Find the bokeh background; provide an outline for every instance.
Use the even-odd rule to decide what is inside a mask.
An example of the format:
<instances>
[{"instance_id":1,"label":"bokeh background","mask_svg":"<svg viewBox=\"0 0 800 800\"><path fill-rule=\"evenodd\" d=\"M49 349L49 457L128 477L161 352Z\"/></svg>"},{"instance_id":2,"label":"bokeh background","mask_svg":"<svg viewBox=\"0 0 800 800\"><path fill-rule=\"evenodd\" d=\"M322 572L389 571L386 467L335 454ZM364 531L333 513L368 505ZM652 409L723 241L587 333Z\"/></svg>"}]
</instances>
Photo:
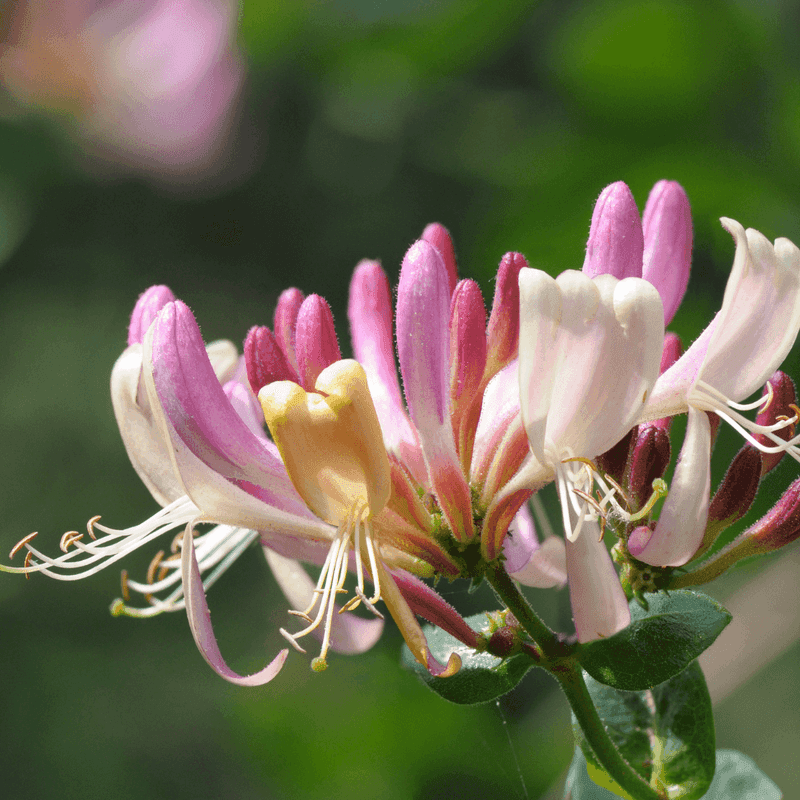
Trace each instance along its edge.
<instances>
[{"instance_id":1,"label":"bokeh background","mask_svg":"<svg viewBox=\"0 0 800 800\"><path fill-rule=\"evenodd\" d=\"M672 327L690 342L718 307L734 249L717 218L728 215L767 234L800 241L800 59L796 45L800 11L792 0L563 0L546 2L474 0L244 0L236 29L247 74L219 171L184 169L178 179L167 167L92 152L77 131L83 110L54 108L6 94L0 106L0 442L1 551L34 529L55 552L60 534L98 513L117 528L140 522L157 509L127 461L107 394L110 369L124 346L128 315L141 290L165 282L194 309L206 338L241 341L252 324L269 324L278 292L290 285L325 296L333 307L346 351L346 292L351 269L361 257L380 258L393 280L405 250L430 220L444 222L455 238L461 274L480 280L488 302L498 261L505 251L522 250L534 266L553 272L581 266L593 203L603 186L621 178L629 183L642 209L651 185L663 177L679 181L690 195L695 225L695 253L689 294ZM360 658L335 657L326 674L312 674L305 658L291 656L280 678L262 689L236 689L215 676L197 653L183 613L142 621L111 618L107 606L120 590L116 569L75 585L0 575L0 771L5 798L231 799L557 798L572 749L568 711L547 676L533 673L501 703L469 708L447 704L399 667L400 636L391 624L377 648ZM718 745L747 751L788 796L800 796L796 756L800 743L800 646L795 643L718 705ZM255 548L214 587L209 598L223 653L240 672L256 669L280 648L286 607ZM786 462L769 477L747 522L757 519L799 471ZM532 600L550 622L570 625L567 592L532 592ZM465 614L495 606L490 596L454 583L443 591ZM717 595L744 586L764 568L750 563L721 582ZM740 443L724 431L713 456L718 478ZM785 586L773 585L765 613L780 613ZM0 24L9 32L15 4L0 4ZM152 552L127 563L132 574L142 574Z\"/></svg>"}]
</instances>

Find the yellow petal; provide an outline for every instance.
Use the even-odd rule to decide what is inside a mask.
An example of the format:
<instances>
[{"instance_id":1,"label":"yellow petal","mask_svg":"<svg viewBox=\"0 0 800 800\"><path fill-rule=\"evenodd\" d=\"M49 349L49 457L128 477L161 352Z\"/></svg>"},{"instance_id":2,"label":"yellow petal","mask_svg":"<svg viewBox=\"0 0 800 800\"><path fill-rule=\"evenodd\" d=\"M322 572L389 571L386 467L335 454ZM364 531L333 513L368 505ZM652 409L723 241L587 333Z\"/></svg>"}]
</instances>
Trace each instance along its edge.
<instances>
[{"instance_id":1,"label":"yellow petal","mask_svg":"<svg viewBox=\"0 0 800 800\"><path fill-rule=\"evenodd\" d=\"M296 384L288 381L274 382L261 389L258 396L271 434L279 449L288 473L296 489L311 510L322 519L338 526L359 503L368 507L367 517L379 513L387 503L390 490L390 468L379 423L363 368L355 360L343 360L334 363L321 372L315 384L316 392L308 393Z\"/></svg>"}]
</instances>

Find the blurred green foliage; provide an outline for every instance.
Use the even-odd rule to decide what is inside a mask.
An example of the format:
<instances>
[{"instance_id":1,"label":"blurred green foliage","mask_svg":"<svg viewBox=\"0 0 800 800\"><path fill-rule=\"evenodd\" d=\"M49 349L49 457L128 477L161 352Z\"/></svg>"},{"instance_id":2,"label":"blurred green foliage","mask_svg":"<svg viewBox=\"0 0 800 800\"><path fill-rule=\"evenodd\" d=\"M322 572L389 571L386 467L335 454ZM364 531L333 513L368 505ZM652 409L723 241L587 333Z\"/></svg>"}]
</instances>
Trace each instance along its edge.
<instances>
[{"instance_id":1,"label":"blurred green foliage","mask_svg":"<svg viewBox=\"0 0 800 800\"><path fill-rule=\"evenodd\" d=\"M241 159L257 159L251 176L212 195L171 192L140 179L94 175L55 123L13 116L0 123L1 402L3 549L35 528L51 552L61 533L102 512L106 524L123 527L149 517L156 507L129 465L116 431L107 390L111 366L124 347L127 316L141 290L165 282L193 308L207 338L242 339L249 325L269 323L277 294L289 284L329 298L345 341L348 273L361 257L380 257L393 279L405 249L432 219L445 223L454 235L462 274L479 278L490 300L494 270L504 251L521 250L534 266L553 272L581 265L593 202L606 183L625 179L643 207L650 186L661 177L681 181L692 203L697 236L690 293L673 327L689 342L718 307L734 249L716 219L728 215L769 235L800 240L800 64L796 56L797 5L787 0L489 2L485 0L356 0L244 0L240 36L250 64ZM142 800L195 798L389 798L544 797L564 774L572 753L567 709L546 678L533 673L499 705L465 708L445 704L399 667L400 636L392 628L373 652L357 658L335 657L327 674L313 675L303 658L292 656L278 680L260 690L227 686L202 663L181 614L142 622L110 618L106 607L119 590L111 570L76 586L2 576L0 583L0 760L4 797ZM800 794L793 756L800 744L797 647L722 706L717 742L748 752L791 798ZM276 652L286 607L257 551L252 551L209 594L223 653L243 672ZM531 592L537 608L562 627L570 625L566 592ZM494 605L490 597L453 584L444 593L466 614ZM767 481L753 520L798 472L785 463ZM713 464L720 475L738 445L731 435L718 445ZM128 568L141 575L152 553L142 554Z\"/></svg>"}]
</instances>

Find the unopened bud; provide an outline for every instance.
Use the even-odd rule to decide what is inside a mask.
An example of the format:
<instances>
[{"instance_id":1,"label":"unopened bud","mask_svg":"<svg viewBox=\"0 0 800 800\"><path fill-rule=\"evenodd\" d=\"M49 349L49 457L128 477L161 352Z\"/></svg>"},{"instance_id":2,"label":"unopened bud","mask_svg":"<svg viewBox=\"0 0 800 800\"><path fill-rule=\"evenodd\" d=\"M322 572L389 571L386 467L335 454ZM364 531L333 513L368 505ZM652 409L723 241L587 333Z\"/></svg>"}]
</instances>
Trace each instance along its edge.
<instances>
[{"instance_id":1,"label":"unopened bud","mask_svg":"<svg viewBox=\"0 0 800 800\"><path fill-rule=\"evenodd\" d=\"M516 357L518 352L520 311L519 274L521 269L528 267L528 263L522 254L515 252L509 252L502 257L498 270L494 297L486 334L487 340L487 371L494 375Z\"/></svg>"},{"instance_id":2,"label":"unopened bud","mask_svg":"<svg viewBox=\"0 0 800 800\"><path fill-rule=\"evenodd\" d=\"M630 190L624 182L620 181L606 187L600 195L594 208L584 264L581 270L591 278L605 273L621 279L628 277L641 277L644 246L642 225L637 206Z\"/></svg>"},{"instance_id":3,"label":"unopened bud","mask_svg":"<svg viewBox=\"0 0 800 800\"><path fill-rule=\"evenodd\" d=\"M662 180L657 183L651 191L643 213L644 251L642 277L655 286L661 297L664 310L664 321L665 327L671 321L684 296L688 283L691 264L693 237L691 211L686 193L677 182Z\"/></svg>"},{"instance_id":4,"label":"unopened bud","mask_svg":"<svg viewBox=\"0 0 800 800\"><path fill-rule=\"evenodd\" d=\"M761 476L761 455L758 450L748 443L739 452L732 461L709 506L707 527L701 547L696 556L702 555L713 543L721 532L738 520L749 510L756 496Z\"/></svg>"},{"instance_id":5,"label":"unopened bud","mask_svg":"<svg viewBox=\"0 0 800 800\"><path fill-rule=\"evenodd\" d=\"M253 391L256 396L262 387L274 381L289 380L298 383L299 379L295 371L288 361L270 329L264 326L255 326L249 330L244 343L244 357L248 381Z\"/></svg>"},{"instance_id":6,"label":"unopened bud","mask_svg":"<svg viewBox=\"0 0 800 800\"><path fill-rule=\"evenodd\" d=\"M449 291L451 296L455 289L457 282L457 265L453 243L450 233L444 226L439 223L430 223L423 231L421 238L436 248L443 260L447 270L449 282Z\"/></svg>"},{"instance_id":7,"label":"unopened bud","mask_svg":"<svg viewBox=\"0 0 800 800\"><path fill-rule=\"evenodd\" d=\"M767 382L771 387L773 394L772 400L767 407L757 415L756 420L757 425L772 426L783 418L792 418L796 413L793 407L797 402L796 390L794 383L790 377L781 371L776 371ZM783 451L775 453L761 453L762 477L776 467L784 455ZM789 440L794 436L795 425L790 425L775 432L775 435L784 440ZM756 434L755 439L765 446L774 446L775 442L763 434ZM768 394L768 389L766 385L762 394Z\"/></svg>"},{"instance_id":8,"label":"unopened bud","mask_svg":"<svg viewBox=\"0 0 800 800\"><path fill-rule=\"evenodd\" d=\"M518 629L505 626L496 630L492 633L487 646L487 651L496 657L504 658L510 655L520 648L520 641Z\"/></svg>"},{"instance_id":9,"label":"unopened bud","mask_svg":"<svg viewBox=\"0 0 800 800\"><path fill-rule=\"evenodd\" d=\"M175 300L175 296L166 285L154 285L141 294L136 303L129 323L127 345L142 343L149 326L165 305Z\"/></svg>"},{"instance_id":10,"label":"unopened bud","mask_svg":"<svg viewBox=\"0 0 800 800\"><path fill-rule=\"evenodd\" d=\"M302 291L296 288L290 288L283 291L279 297L274 314L273 327L275 338L292 366L297 370L297 362L295 348L295 333L298 313L305 297Z\"/></svg>"},{"instance_id":11,"label":"unopened bud","mask_svg":"<svg viewBox=\"0 0 800 800\"><path fill-rule=\"evenodd\" d=\"M663 428L652 424L647 424L639 426L631 451L628 467L628 488L632 499L636 507L644 505L652 493L652 486L654 481L662 477L670 463L671 451L669 436Z\"/></svg>"},{"instance_id":12,"label":"unopened bud","mask_svg":"<svg viewBox=\"0 0 800 800\"><path fill-rule=\"evenodd\" d=\"M675 334L671 332L666 332L664 338L660 368L659 374L662 374L675 364L682 355L682 344L680 338ZM650 424L662 428L667 434L672 426L673 417L670 416L652 421Z\"/></svg>"},{"instance_id":13,"label":"unopened bud","mask_svg":"<svg viewBox=\"0 0 800 800\"><path fill-rule=\"evenodd\" d=\"M695 571L674 577L669 588L678 588L704 584L724 573L727 569L742 559L775 551L796 540L800 535L800 478L797 478L790 486L773 508L762 518Z\"/></svg>"},{"instance_id":14,"label":"unopened bud","mask_svg":"<svg viewBox=\"0 0 800 800\"><path fill-rule=\"evenodd\" d=\"M638 427L634 426L618 443L595 459L598 467L605 473L619 483L623 481L628 460L631 444L638 431Z\"/></svg>"},{"instance_id":15,"label":"unopened bud","mask_svg":"<svg viewBox=\"0 0 800 800\"><path fill-rule=\"evenodd\" d=\"M325 368L342 359L339 347L332 313L329 305L321 296L314 294L304 300L298 312L295 333L295 344L298 372L303 386L308 392L313 390L318 376Z\"/></svg>"},{"instance_id":16,"label":"unopened bud","mask_svg":"<svg viewBox=\"0 0 800 800\"><path fill-rule=\"evenodd\" d=\"M452 297L450 312L450 396L454 403L468 402L480 385L486 362L486 313L480 288L474 280L466 279L458 283Z\"/></svg>"}]
</instances>

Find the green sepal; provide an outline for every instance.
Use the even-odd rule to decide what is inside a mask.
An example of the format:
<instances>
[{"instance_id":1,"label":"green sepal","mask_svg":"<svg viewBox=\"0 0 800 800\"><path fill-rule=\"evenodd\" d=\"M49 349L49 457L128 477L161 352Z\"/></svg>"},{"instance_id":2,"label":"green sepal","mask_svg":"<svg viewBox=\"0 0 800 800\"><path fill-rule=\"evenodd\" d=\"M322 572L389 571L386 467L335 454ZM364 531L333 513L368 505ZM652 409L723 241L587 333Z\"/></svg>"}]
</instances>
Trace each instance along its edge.
<instances>
[{"instance_id":1,"label":"green sepal","mask_svg":"<svg viewBox=\"0 0 800 800\"><path fill-rule=\"evenodd\" d=\"M778 788L755 764L750 758L743 754L732 750L717 750L716 755L716 775L702 800L781 800L782 795ZM614 791L599 785L588 774L586 759L580 747L576 747L565 786L564 800L616 800L620 797L626 798L626 793L621 788ZM610 785L613 781L607 776Z\"/></svg>"},{"instance_id":2,"label":"green sepal","mask_svg":"<svg viewBox=\"0 0 800 800\"><path fill-rule=\"evenodd\" d=\"M704 677L698 663L694 662L680 674L652 689L638 692L621 691L602 684L587 676L587 688L612 740L628 763L649 783L666 794L670 800L698 800L709 790L715 769L715 736L711 703ZM589 763L602 770L573 717L575 735Z\"/></svg>"},{"instance_id":3,"label":"green sepal","mask_svg":"<svg viewBox=\"0 0 800 800\"><path fill-rule=\"evenodd\" d=\"M529 655L520 652L502 659L487 652L479 652L468 647L441 629L427 624L423 628L431 653L442 663L446 663L451 653L455 652L461 657L462 665L458 673L448 678L436 678L417 662L407 646L403 646L401 660L404 666L417 673L427 686L446 700L459 704L475 704L489 702L511 691L534 664ZM486 613L480 613L464 619L470 627L479 632L488 632L489 620Z\"/></svg>"},{"instance_id":4,"label":"green sepal","mask_svg":"<svg viewBox=\"0 0 800 800\"><path fill-rule=\"evenodd\" d=\"M647 595L647 609L634 600L630 605L632 624L612 636L583 644L578 649L578 658L585 671L598 681L612 687L628 691L636 691L651 688L678 674L711 645L732 618L729 612L711 598L703 594L686 590Z\"/></svg>"}]
</instances>

